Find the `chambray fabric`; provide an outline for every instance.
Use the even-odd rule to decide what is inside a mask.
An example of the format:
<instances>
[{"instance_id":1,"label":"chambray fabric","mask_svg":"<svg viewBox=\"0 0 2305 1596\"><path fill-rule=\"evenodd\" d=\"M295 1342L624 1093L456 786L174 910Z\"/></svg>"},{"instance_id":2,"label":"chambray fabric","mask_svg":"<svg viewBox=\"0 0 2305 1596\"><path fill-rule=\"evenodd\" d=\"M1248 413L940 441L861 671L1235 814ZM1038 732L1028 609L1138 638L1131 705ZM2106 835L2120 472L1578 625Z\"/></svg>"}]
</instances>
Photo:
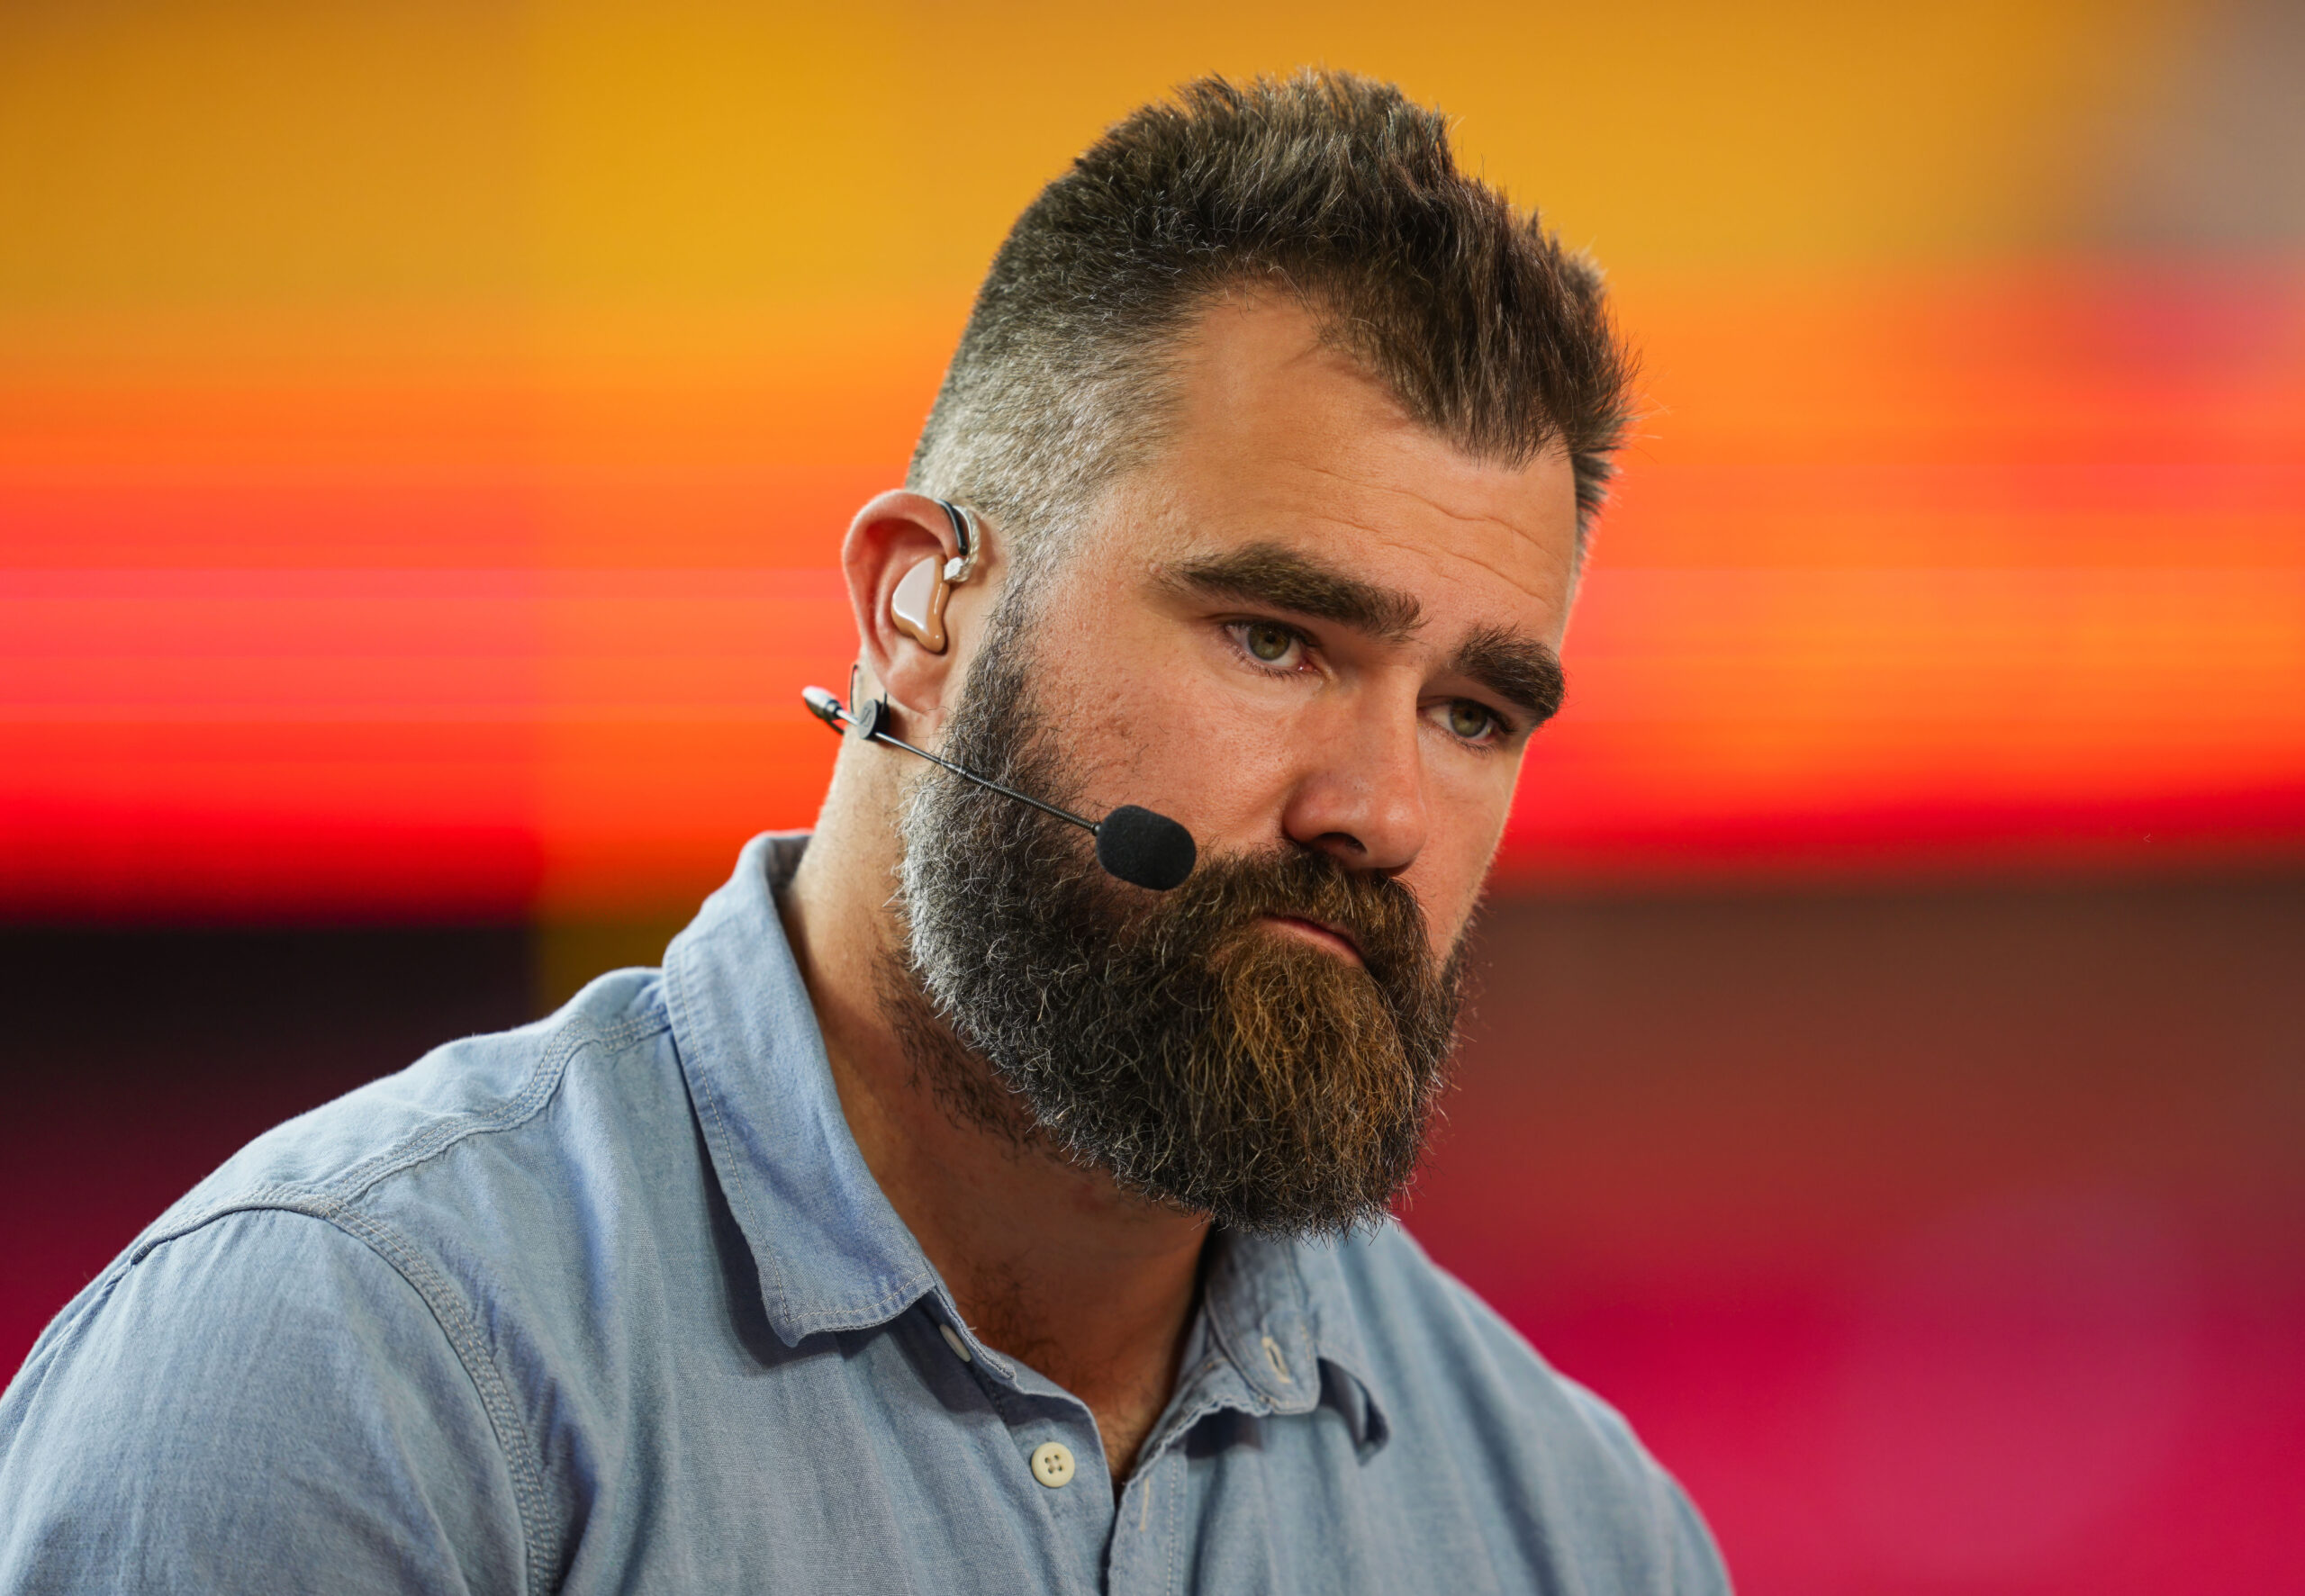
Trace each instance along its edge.
<instances>
[{"instance_id":1,"label":"chambray fabric","mask_svg":"<svg viewBox=\"0 0 2305 1596\"><path fill-rule=\"evenodd\" d=\"M261 1137L171 1209L58 1316L0 1402L0 1591L890 1592L1627 1592L1725 1591L1725 1573L1695 1511L1609 1408L1548 1368L1513 1331L1391 1227L1338 1246L1218 1237L1174 1398L1116 1501L1088 1410L1045 1378L980 1342L872 1178L846 1128L773 898L806 838L758 837L657 971L607 976L545 1022L460 1042ZM1028 1459L1046 1441L1071 1447L1079 1474L1062 1489L1036 1483Z\"/></svg>"}]
</instances>

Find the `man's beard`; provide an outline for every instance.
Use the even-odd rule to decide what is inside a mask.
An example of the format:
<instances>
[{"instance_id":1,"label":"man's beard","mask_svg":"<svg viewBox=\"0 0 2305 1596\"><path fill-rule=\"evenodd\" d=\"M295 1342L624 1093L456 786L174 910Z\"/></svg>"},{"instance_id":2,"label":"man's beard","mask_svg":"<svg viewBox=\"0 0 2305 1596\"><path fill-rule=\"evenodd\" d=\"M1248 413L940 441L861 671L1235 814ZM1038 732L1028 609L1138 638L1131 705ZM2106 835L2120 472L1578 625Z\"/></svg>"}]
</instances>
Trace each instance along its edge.
<instances>
[{"instance_id":1,"label":"man's beard","mask_svg":"<svg viewBox=\"0 0 2305 1596\"><path fill-rule=\"evenodd\" d=\"M917 788L901 822L905 846L899 897L909 948L882 982L889 1014L919 1072L955 1117L1107 1171L1124 1190L1204 1213L1225 1227L1276 1234L1340 1231L1378 1221L1412 1175L1452 1048L1463 984L1461 946L1436 960L1416 898L1397 881L1290 843L1266 854L1204 859L1184 886L1157 897L1104 876L1075 827L940 772ZM956 762L1053 802L1071 802L1080 785L1035 711L1018 625L1003 616L972 668L943 753ZM1297 916L1350 931L1365 969L1263 923L1266 915Z\"/></svg>"}]
</instances>

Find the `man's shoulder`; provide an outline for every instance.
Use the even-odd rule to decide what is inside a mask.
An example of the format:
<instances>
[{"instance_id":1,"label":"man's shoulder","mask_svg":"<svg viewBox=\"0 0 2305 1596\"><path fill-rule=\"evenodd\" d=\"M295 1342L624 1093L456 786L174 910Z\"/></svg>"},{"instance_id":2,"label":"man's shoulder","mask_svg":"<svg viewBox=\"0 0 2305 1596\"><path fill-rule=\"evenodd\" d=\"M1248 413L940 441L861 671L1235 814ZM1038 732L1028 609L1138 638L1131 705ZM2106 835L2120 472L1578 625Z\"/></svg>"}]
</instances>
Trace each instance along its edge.
<instances>
[{"instance_id":1,"label":"man's shoulder","mask_svg":"<svg viewBox=\"0 0 2305 1596\"><path fill-rule=\"evenodd\" d=\"M521 1563L552 1544L550 1525L535 1507L539 1451L469 1319L450 1318L388 1260L340 1229L289 1213L247 1210L227 1215L100 1276L50 1329L0 1398L0 1591L470 1588L444 1575L459 1566L497 1589L517 1588Z\"/></svg>"},{"instance_id":2,"label":"man's shoulder","mask_svg":"<svg viewBox=\"0 0 2305 1596\"><path fill-rule=\"evenodd\" d=\"M651 1134L678 1150L694 1146L671 1050L650 1045L667 1027L652 971L603 977L552 1017L507 1032L466 1038L263 1134L166 1212L50 1324L0 1402L0 1584L37 1567L59 1588L109 1588L150 1534L167 1539L177 1572L292 1563L316 1546L352 1556L335 1515L278 1484L290 1478L362 1503L361 1515L389 1526L377 1541L447 1564L471 1554L502 1568L550 1561L556 1531L542 1501L545 1473L535 1388L565 1369L570 1325L585 1312L584 1260L650 1256L664 1225L645 1202ZM237 1542L230 1515L212 1504L276 1495L258 1546ZM72 1529L86 1503L119 1505L119 1534Z\"/></svg>"},{"instance_id":3,"label":"man's shoulder","mask_svg":"<svg viewBox=\"0 0 2305 1596\"><path fill-rule=\"evenodd\" d=\"M1433 1261L1400 1225L1390 1222L1336 1244L1334 1253L1364 1370L1398 1442L1411 1452L1437 1451L1479 1465L1470 1474L1498 1494L1497 1508L1507 1515L1530 1512L1594 1545L1593 1552L1663 1564L1664 1589L1726 1588L1712 1538L1682 1490L1641 1443L1623 1414L1594 1393L1555 1369L1523 1335L1469 1288Z\"/></svg>"},{"instance_id":4,"label":"man's shoulder","mask_svg":"<svg viewBox=\"0 0 2305 1596\"><path fill-rule=\"evenodd\" d=\"M366 1085L260 1134L163 1212L50 1323L24 1366L29 1371L89 1315L117 1319L113 1285L160 1254L216 1227L266 1214L301 1215L338 1231L408 1279L440 1311L454 1302L475 1312L503 1286L527 1296L562 1273L563 1254L597 1240L567 1223L569 1214L600 1211L601 1170L624 1164L637 1186L650 1128L678 1150L693 1146L675 1063L649 1044L668 1029L655 971L625 970L598 979L553 1015L511 1031L466 1037L437 1048L406 1069ZM294 1291L300 1257L285 1241L294 1230L264 1225L231 1243L251 1283L268 1278L258 1254L277 1250L276 1290ZM204 1323L236 1308L208 1291L187 1291L152 1309L167 1322L140 1325L139 1333L199 1335ZM617 1148L603 1166L602 1143Z\"/></svg>"},{"instance_id":5,"label":"man's shoulder","mask_svg":"<svg viewBox=\"0 0 2305 1596\"><path fill-rule=\"evenodd\" d=\"M551 1162L549 1144L566 1140L609 1104L588 1100L649 1088L650 1082L618 1078L624 1059L669 1028L655 972L635 969L602 977L549 1017L508 1031L458 1039L435 1049L411 1065L271 1129L250 1142L166 1211L128 1249L130 1261L224 1214L252 1209L293 1209L334 1218L377 1206L410 1186L480 1182L521 1168L532 1179Z\"/></svg>"}]
</instances>

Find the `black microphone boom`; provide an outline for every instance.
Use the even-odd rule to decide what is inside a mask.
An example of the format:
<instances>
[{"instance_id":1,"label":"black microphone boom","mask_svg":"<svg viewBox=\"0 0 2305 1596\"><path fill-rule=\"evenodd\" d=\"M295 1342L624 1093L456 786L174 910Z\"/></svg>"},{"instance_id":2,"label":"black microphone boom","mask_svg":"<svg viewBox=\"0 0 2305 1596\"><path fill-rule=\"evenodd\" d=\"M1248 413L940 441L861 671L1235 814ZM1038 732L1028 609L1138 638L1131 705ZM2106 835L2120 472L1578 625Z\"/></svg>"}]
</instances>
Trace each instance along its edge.
<instances>
[{"instance_id":1,"label":"black microphone boom","mask_svg":"<svg viewBox=\"0 0 2305 1596\"><path fill-rule=\"evenodd\" d=\"M866 740L876 740L923 758L973 783L1088 830L1096 837L1096 855L1101 867L1117 879L1154 891L1167 891L1184 882L1197 864L1197 845L1189 829L1172 819L1134 804L1114 808L1100 824L999 783L894 736L885 729L886 702L876 699L865 706L862 716L851 714L827 689L804 687L802 696L809 711L833 728L854 727Z\"/></svg>"}]
</instances>

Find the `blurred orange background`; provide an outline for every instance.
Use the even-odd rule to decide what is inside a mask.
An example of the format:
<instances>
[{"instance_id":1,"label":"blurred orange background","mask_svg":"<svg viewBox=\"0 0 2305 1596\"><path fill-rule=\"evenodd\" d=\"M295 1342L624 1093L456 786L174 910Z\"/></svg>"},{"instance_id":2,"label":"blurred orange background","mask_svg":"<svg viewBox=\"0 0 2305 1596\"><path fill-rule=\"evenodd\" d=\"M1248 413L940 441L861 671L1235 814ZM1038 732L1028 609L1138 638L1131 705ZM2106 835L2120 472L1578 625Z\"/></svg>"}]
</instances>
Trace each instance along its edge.
<instances>
[{"instance_id":1,"label":"blurred orange background","mask_svg":"<svg viewBox=\"0 0 2305 1596\"><path fill-rule=\"evenodd\" d=\"M209 960L303 958L266 926L517 927L519 944L454 942L540 972L490 1023L661 942L757 829L809 824L835 747L796 694L842 677L854 641L832 559L852 509L898 480L981 270L1013 215L1106 122L1184 77L1329 63L1386 77L1456 115L1462 156L1606 265L1643 368L1644 416L1569 638L1570 707L1533 750L1508 832L1488 933L1500 964L1458 1110L1410 1222L1558 1357L1623 1402L1710 1508L1748 1590L2162 1590L2305 1584L2275 1509L2305 1465L2267 1438L2305 1414L2294 1358L2267 1350L2305 1328L2305 1181L2267 1126L2305 1129L2305 1042L2288 976L2305 933L2305 14L2275 1L1609 6L1172 5L185 4L0 10L0 909L26 970ZM141 1222L124 1209L64 1242L23 1243L14 1348ZM1948 1388L1994 1414L1900 1465L1894 1441ZM2216 1411L2254 1413L2241 1506L2216 1484ZM153 1142L179 1186L263 1119ZM20 1066L58 1116L104 1123L59 1076L64 1037ZM274 1114L401 1059L366 1054L259 1098ZM2073 1417L2022 1417L2042 1371L2087 1366ZM1930 1364L1909 1339L1954 1302L1976 1352ZM2142 1384L2162 1393L2144 1431L2084 1418ZM1989 1455L2079 1487L2035 1496L1972 1461ZM49 1150L38 1212L87 1167ZM149 927L223 925L240 942L152 942ZM2076 1283L2046 1308L2013 1279Z\"/></svg>"},{"instance_id":2,"label":"blurred orange background","mask_svg":"<svg viewBox=\"0 0 2305 1596\"><path fill-rule=\"evenodd\" d=\"M0 73L0 907L35 915L668 914L715 882L741 836L811 816L832 750L794 697L850 656L831 561L850 510L900 472L982 266L1015 212L1107 119L1187 75L1327 61L1381 72L1458 115L1464 156L1615 272L1622 320L1645 353L1647 415L1572 637L1573 708L1532 760L1502 866L1508 880L1598 884L1736 875L2295 858L2305 823L2305 287L2284 250L2185 234L2188 182L2249 150L2193 150L2224 14L2193 4L1956 5L1861 17L1827 7L1472 8L1409 28L1391 6L1166 8L1126 16L1062 7L306 7L212 4L112 13L11 12Z\"/></svg>"}]
</instances>

